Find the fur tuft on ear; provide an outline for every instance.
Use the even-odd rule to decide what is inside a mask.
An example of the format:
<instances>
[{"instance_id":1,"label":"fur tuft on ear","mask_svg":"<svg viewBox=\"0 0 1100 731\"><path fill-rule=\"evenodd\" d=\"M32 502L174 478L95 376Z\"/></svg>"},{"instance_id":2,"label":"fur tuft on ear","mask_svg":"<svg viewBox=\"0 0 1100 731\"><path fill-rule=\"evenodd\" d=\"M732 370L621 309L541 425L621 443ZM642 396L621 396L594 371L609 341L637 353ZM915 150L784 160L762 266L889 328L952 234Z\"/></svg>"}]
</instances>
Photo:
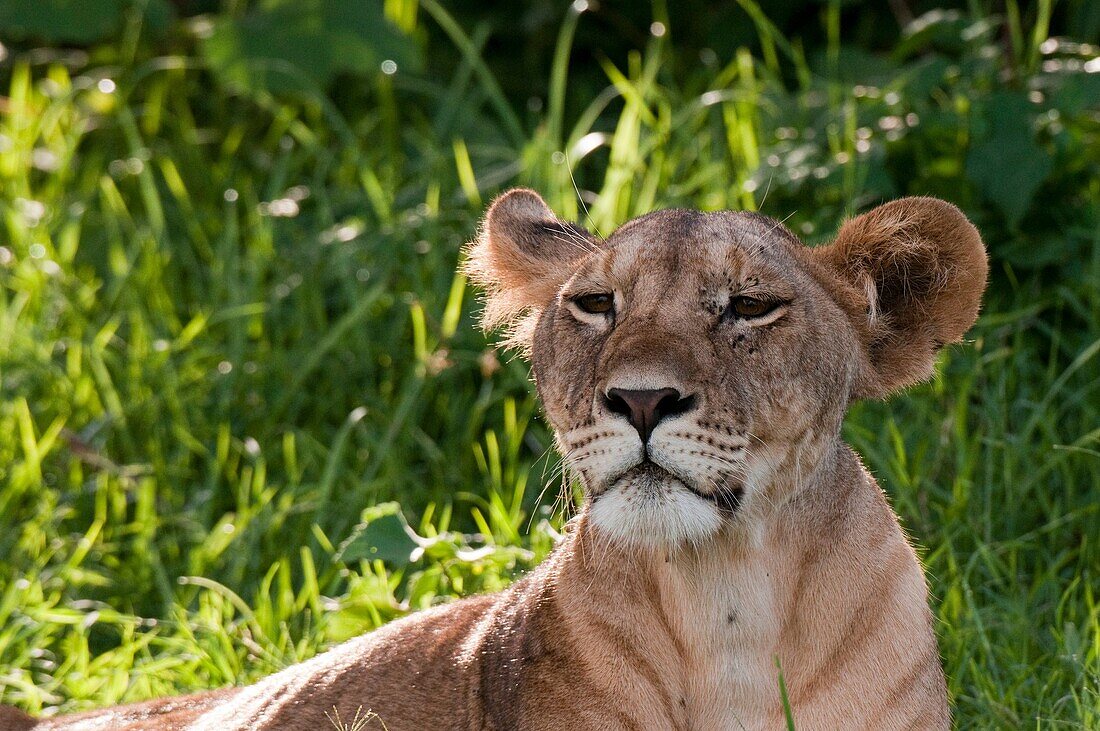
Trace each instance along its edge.
<instances>
[{"instance_id":1,"label":"fur tuft on ear","mask_svg":"<svg viewBox=\"0 0 1100 731\"><path fill-rule=\"evenodd\" d=\"M930 377L937 352L946 344L958 342L977 317L988 271L985 250L978 232L957 207L935 198L913 197L887 203L843 224L833 244L812 250L815 258L843 280L850 295L849 312L863 340L867 360L854 397L881 397Z\"/></svg>"},{"instance_id":2,"label":"fur tuft on ear","mask_svg":"<svg viewBox=\"0 0 1100 731\"><path fill-rule=\"evenodd\" d=\"M513 189L501 195L489 206L476 239L467 246L464 273L485 291L485 304L480 325L487 330L505 327L507 334L503 345L526 350L538 314L551 303L580 260L597 248L597 241L582 227L559 220L539 195L529 189Z\"/></svg>"}]
</instances>

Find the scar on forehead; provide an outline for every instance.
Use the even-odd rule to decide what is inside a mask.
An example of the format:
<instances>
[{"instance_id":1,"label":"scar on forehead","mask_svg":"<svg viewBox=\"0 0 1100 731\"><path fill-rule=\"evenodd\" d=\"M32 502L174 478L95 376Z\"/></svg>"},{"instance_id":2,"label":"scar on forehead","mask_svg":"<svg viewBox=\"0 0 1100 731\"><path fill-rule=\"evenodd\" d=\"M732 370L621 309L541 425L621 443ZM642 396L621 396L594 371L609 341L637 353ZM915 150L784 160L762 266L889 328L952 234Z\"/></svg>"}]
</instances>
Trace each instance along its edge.
<instances>
[{"instance_id":1,"label":"scar on forehead","mask_svg":"<svg viewBox=\"0 0 1100 731\"><path fill-rule=\"evenodd\" d=\"M786 269L782 260L782 254L766 240L761 240L759 236L753 236L751 240L742 239L729 245L725 252L723 264L725 283L729 286L745 285L754 286L766 281L778 287L786 278L783 273Z\"/></svg>"}]
</instances>

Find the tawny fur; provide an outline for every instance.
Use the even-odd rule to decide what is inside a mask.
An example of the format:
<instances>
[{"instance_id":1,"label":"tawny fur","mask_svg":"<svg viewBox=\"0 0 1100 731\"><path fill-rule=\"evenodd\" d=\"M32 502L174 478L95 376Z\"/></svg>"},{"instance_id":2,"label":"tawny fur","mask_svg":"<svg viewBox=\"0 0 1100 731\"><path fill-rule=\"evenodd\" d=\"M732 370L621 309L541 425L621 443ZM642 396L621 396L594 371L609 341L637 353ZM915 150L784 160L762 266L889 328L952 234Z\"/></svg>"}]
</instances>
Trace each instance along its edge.
<instances>
[{"instance_id":1,"label":"tawny fur","mask_svg":"<svg viewBox=\"0 0 1100 731\"><path fill-rule=\"evenodd\" d=\"M927 377L939 348L959 339L976 318L987 270L979 234L953 206L928 198L903 199L847 222L832 245L809 250L781 225L757 214L664 211L630 222L603 241L556 219L537 194L520 190L497 199L472 247L467 270L487 292L486 323L511 329L511 342L529 354L539 391L568 468L585 484L587 502L547 561L504 593L460 601L406 618L249 686L38 721L0 707L0 729L325 729L334 708L345 721L368 709L378 716L365 728L412 729L776 729L785 727L777 674L781 666L799 729L941 729L950 727L948 701L921 567L880 489L839 435L843 413L854 398L883 396ZM646 445L602 397L609 388L673 388L694 398L692 409L659 423ZM741 293L782 303L767 315L748 320L728 317L729 301ZM614 293L615 312L598 316L578 309L575 297L595 291Z\"/></svg>"}]
</instances>

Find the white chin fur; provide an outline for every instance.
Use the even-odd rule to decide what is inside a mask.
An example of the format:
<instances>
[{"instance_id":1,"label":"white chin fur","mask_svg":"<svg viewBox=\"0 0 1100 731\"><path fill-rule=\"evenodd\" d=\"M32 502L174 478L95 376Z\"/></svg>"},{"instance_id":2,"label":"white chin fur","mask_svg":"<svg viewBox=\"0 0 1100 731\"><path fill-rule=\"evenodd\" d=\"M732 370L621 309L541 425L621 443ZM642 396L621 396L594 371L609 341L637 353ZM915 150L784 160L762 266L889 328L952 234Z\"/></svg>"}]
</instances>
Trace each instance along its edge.
<instances>
[{"instance_id":1,"label":"white chin fur","mask_svg":"<svg viewBox=\"0 0 1100 731\"><path fill-rule=\"evenodd\" d=\"M721 517L717 507L693 494L681 486L665 484L659 486L641 487L635 484L615 485L596 500L590 509L590 519L596 528L616 541L632 545L647 547L671 547L686 543L696 544L716 533L721 528Z\"/></svg>"}]
</instances>

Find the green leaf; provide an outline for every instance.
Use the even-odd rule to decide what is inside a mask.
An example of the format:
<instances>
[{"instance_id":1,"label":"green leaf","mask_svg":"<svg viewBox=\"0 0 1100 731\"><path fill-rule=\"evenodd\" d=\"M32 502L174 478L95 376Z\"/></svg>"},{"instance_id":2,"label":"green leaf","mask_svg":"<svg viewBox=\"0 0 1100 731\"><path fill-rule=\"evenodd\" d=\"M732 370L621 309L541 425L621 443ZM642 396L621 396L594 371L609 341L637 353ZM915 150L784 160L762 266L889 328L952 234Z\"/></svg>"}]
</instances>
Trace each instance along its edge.
<instances>
[{"instance_id":1,"label":"green leaf","mask_svg":"<svg viewBox=\"0 0 1100 731\"><path fill-rule=\"evenodd\" d=\"M419 547L418 537L404 518L397 502L387 502L365 509L361 515L361 523L354 528L351 534L340 546L336 555L336 560L345 563L352 563L361 560L369 560L380 559L393 566L405 566L412 561L412 555Z\"/></svg>"},{"instance_id":2,"label":"green leaf","mask_svg":"<svg viewBox=\"0 0 1100 731\"><path fill-rule=\"evenodd\" d=\"M88 44L105 39L120 32L128 9L135 6L134 0L3 0L0 4L0 38L7 40L23 40L28 39L50 43ZM136 6L145 14L145 26L161 29L167 26L172 10L166 0L149 0Z\"/></svg>"},{"instance_id":3,"label":"green leaf","mask_svg":"<svg viewBox=\"0 0 1100 731\"><path fill-rule=\"evenodd\" d=\"M984 108L984 118L988 130L983 139L971 146L966 163L967 172L985 198L1002 210L1011 228L1015 228L1029 207L1035 193L1051 172L1053 165L1051 158L1036 141L1032 128L1032 107L1021 93L1005 91L992 95Z\"/></svg>"},{"instance_id":4,"label":"green leaf","mask_svg":"<svg viewBox=\"0 0 1100 731\"><path fill-rule=\"evenodd\" d=\"M215 21L211 35L203 42L202 52L221 78L232 85L249 90L285 91L312 85L324 88L340 73L377 74L386 60L394 62L399 70L419 71L423 63L418 50L411 38L403 34L385 18L381 0L354 1L340 0L268 0L253 8L244 18L222 17Z\"/></svg>"},{"instance_id":5,"label":"green leaf","mask_svg":"<svg viewBox=\"0 0 1100 731\"><path fill-rule=\"evenodd\" d=\"M896 45L892 54L895 59L906 59L936 49L953 54L961 52L965 46L963 32L969 24L961 12L954 10L935 9L925 13L911 22L902 32L902 37Z\"/></svg>"}]
</instances>

